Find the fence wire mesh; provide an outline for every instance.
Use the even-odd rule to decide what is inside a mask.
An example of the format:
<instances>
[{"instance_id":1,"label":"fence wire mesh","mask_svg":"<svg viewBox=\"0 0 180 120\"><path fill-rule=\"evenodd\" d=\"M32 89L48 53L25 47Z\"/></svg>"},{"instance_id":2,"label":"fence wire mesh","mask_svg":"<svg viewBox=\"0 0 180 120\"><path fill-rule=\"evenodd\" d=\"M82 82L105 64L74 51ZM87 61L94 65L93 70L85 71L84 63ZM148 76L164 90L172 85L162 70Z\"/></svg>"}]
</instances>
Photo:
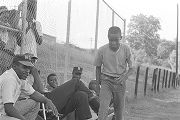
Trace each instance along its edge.
<instances>
[{"instance_id":1,"label":"fence wire mesh","mask_svg":"<svg viewBox=\"0 0 180 120\"><path fill-rule=\"evenodd\" d=\"M27 8L27 14L33 14L34 18L41 23L43 35L43 42L41 45L37 45L37 54L38 58L37 66L41 73L42 79L45 83L47 75L53 72L57 73L60 79L59 83L63 83L65 81L64 78L65 72L67 72L67 79L69 80L71 77L71 71L74 66L79 66L83 67L83 72L82 79L84 79L86 83L95 78L93 63L95 42L95 37L97 33L97 44L98 48L108 42L107 38L107 34L108 28L112 26L113 24L120 27L123 32L124 28L124 21L115 13L112 8L106 4L104 0L99 0L99 16L97 16L97 0L71 0L70 26L69 35L69 52L68 65L67 71L65 71L65 58L67 49L64 44L67 42L67 35L68 9L69 1L65 0L37 0L37 7L36 9L35 5L31 4L29 8ZM19 5L24 1L36 1L36 0L0 0L0 6L6 6L10 10L14 9L18 11ZM2 49L1 48L0 55L1 61L1 74L10 64L7 60L9 54ZM16 24L19 28L19 21L23 22L22 21L22 16L19 12L17 20L14 24ZM29 42L29 48L24 48L23 50L32 48L33 44L32 46ZM2 46L6 46L8 43L1 43L1 47ZM23 29L15 29L11 31L17 30L23 32ZM15 53L17 45L11 53ZM7 30L1 26L0 30ZM21 50L22 52L22 47L19 47L19 54ZM15 39L10 42L18 41ZM13 26L8 27L13 29ZM98 26L98 32L96 28L96 27ZM96 23L98 19L98 25ZM2 35L0 31L2 41ZM5 66L4 61L7 65ZM5 59L5 54L7 54ZM8 22L12 22L11 20ZM33 10L35 13L34 15Z\"/></svg>"}]
</instances>

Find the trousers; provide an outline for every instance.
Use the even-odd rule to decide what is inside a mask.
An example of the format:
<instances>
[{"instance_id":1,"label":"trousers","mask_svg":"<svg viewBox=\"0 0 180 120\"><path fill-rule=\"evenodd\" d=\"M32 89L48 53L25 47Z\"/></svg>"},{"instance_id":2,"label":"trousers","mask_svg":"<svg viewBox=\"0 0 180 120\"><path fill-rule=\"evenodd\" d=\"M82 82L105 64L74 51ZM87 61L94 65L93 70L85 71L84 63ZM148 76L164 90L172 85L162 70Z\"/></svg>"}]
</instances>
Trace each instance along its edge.
<instances>
[{"instance_id":1,"label":"trousers","mask_svg":"<svg viewBox=\"0 0 180 120\"><path fill-rule=\"evenodd\" d=\"M21 114L27 119L25 120L35 120L35 118L36 118L39 111L40 104L39 103L34 101L35 100L30 99L26 99L26 100L17 101L14 106L20 113ZM3 115L1 116L0 114L0 120L20 120L18 119L13 117L5 116L7 115Z\"/></svg>"},{"instance_id":2,"label":"trousers","mask_svg":"<svg viewBox=\"0 0 180 120\"><path fill-rule=\"evenodd\" d=\"M115 84L111 81L113 80L107 80L111 78L109 78L105 76L102 76L101 86L100 93L100 104L98 120L106 120L108 115L108 108L110 104L111 100L112 100L114 108L115 120L123 120L123 111L125 102L124 98L125 100L125 91L126 87L125 82L122 84Z\"/></svg>"},{"instance_id":3,"label":"trousers","mask_svg":"<svg viewBox=\"0 0 180 120\"><path fill-rule=\"evenodd\" d=\"M54 104L58 110L58 112L64 115L65 116L69 113L70 113L75 110L75 116L80 120L84 120L88 119L92 117L91 114L90 110L89 105L93 107L92 109L97 113L100 105L98 101L96 99L92 99L90 102L89 100L93 95L93 94L85 85L82 81L76 79L72 79L59 86L52 91L47 93L45 93L45 96L50 99L51 99Z\"/></svg>"}]
</instances>

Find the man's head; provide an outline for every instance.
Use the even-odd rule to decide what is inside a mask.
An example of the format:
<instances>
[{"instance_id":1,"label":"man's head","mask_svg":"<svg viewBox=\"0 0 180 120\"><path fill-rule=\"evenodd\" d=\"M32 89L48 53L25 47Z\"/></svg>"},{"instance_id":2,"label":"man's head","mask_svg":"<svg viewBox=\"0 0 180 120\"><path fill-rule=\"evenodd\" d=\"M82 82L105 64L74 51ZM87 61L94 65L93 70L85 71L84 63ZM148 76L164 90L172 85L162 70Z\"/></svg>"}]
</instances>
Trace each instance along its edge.
<instances>
[{"instance_id":1,"label":"man's head","mask_svg":"<svg viewBox=\"0 0 180 120\"><path fill-rule=\"evenodd\" d=\"M35 66L31 63L31 58L30 58L25 55L21 55L19 54L17 55L13 58L12 67L15 71L17 75L19 78L20 79L26 80L26 79L29 74L31 68Z\"/></svg>"},{"instance_id":2,"label":"man's head","mask_svg":"<svg viewBox=\"0 0 180 120\"><path fill-rule=\"evenodd\" d=\"M51 87L56 88L58 85L57 79L57 75L54 73L50 73L52 74L49 74L47 78L47 82Z\"/></svg>"},{"instance_id":3,"label":"man's head","mask_svg":"<svg viewBox=\"0 0 180 120\"><path fill-rule=\"evenodd\" d=\"M116 26L113 26L109 28L108 33L109 45L110 49L114 50L114 51L118 49L119 47L119 43L122 38L121 33L121 29L120 28Z\"/></svg>"},{"instance_id":4,"label":"man's head","mask_svg":"<svg viewBox=\"0 0 180 120\"><path fill-rule=\"evenodd\" d=\"M98 88L99 90L99 85L97 81L95 80L91 80L88 87L89 87L90 90L94 90L97 94Z\"/></svg>"},{"instance_id":5,"label":"man's head","mask_svg":"<svg viewBox=\"0 0 180 120\"><path fill-rule=\"evenodd\" d=\"M79 67L74 67L73 69L72 76L73 74L72 78L82 79L81 78L81 76L83 68Z\"/></svg>"},{"instance_id":6,"label":"man's head","mask_svg":"<svg viewBox=\"0 0 180 120\"><path fill-rule=\"evenodd\" d=\"M6 6L0 6L0 21L5 22L3 23L7 23L9 18L9 14L10 14Z\"/></svg>"}]
</instances>

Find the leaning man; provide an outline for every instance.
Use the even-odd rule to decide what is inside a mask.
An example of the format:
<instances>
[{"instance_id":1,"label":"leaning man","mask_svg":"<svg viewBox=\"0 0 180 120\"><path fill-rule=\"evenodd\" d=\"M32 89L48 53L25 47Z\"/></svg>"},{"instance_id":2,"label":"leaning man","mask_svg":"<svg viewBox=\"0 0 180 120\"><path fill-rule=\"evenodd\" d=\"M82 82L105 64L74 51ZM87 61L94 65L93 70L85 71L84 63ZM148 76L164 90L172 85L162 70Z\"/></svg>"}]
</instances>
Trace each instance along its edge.
<instances>
[{"instance_id":1,"label":"leaning man","mask_svg":"<svg viewBox=\"0 0 180 120\"><path fill-rule=\"evenodd\" d=\"M112 98L114 108L115 118L117 120L123 120L123 115L122 117L124 105L124 100L126 85L126 81L128 77L132 72L132 68L131 55L129 47L119 41L122 39L121 32L120 28L115 26L109 28L108 33L108 37L109 43L99 48L95 59L94 64L96 67L96 79L99 84L101 84L100 92L99 97L100 95L100 106L98 116L98 120L106 120L109 106Z\"/></svg>"},{"instance_id":2,"label":"leaning man","mask_svg":"<svg viewBox=\"0 0 180 120\"><path fill-rule=\"evenodd\" d=\"M13 60L12 67L12 68L3 73L0 77L0 120L35 120L35 119L37 116L37 112L35 112L36 106L37 108L37 103L35 102L41 102L46 104L48 108L52 110L55 115L58 116L58 113L56 108L53 103L49 99L45 97L41 94L33 89L31 85L28 82L27 84L26 78L28 77L31 67L33 67L33 65L31 62L30 58L24 55L16 55ZM26 94L30 96L30 100L33 102L27 102L27 104L31 104L29 106L27 105L23 107L22 106L17 107L16 104L21 105L21 101L17 101L18 98L21 92L23 92ZM34 99L34 103L33 101Z\"/></svg>"}]
</instances>

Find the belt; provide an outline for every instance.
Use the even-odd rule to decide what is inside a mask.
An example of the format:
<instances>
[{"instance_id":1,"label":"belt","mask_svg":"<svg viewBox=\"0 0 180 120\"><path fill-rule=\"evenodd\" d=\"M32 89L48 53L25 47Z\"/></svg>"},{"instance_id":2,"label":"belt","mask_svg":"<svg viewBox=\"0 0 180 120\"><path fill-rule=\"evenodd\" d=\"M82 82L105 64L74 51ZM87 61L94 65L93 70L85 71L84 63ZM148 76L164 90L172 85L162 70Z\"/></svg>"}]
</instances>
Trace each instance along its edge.
<instances>
[{"instance_id":1,"label":"belt","mask_svg":"<svg viewBox=\"0 0 180 120\"><path fill-rule=\"evenodd\" d=\"M25 100L31 99L29 98L18 98L18 101Z\"/></svg>"},{"instance_id":2,"label":"belt","mask_svg":"<svg viewBox=\"0 0 180 120\"><path fill-rule=\"evenodd\" d=\"M106 74L102 74L111 79L115 79L120 77L111 76Z\"/></svg>"}]
</instances>

